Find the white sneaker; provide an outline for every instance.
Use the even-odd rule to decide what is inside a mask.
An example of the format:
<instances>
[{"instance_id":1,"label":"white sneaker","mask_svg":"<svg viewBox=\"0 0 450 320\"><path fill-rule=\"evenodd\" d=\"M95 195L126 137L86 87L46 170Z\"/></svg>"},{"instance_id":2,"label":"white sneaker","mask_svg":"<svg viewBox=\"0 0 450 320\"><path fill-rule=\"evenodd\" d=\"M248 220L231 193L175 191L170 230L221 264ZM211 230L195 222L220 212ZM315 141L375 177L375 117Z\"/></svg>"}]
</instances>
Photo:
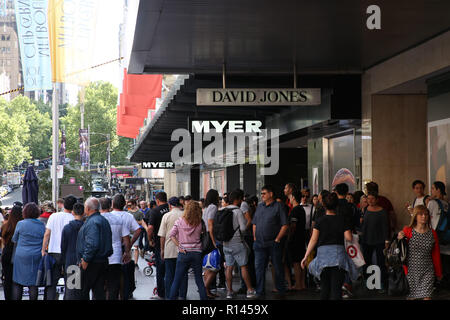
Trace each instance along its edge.
<instances>
[{"instance_id":1,"label":"white sneaker","mask_svg":"<svg viewBox=\"0 0 450 320\"><path fill-rule=\"evenodd\" d=\"M235 294L233 291L227 291L226 299L233 299L233 298Z\"/></svg>"},{"instance_id":2,"label":"white sneaker","mask_svg":"<svg viewBox=\"0 0 450 320\"><path fill-rule=\"evenodd\" d=\"M247 291L247 296L246 294L247 299L251 299L256 298L256 291L254 290L250 290L252 291Z\"/></svg>"}]
</instances>

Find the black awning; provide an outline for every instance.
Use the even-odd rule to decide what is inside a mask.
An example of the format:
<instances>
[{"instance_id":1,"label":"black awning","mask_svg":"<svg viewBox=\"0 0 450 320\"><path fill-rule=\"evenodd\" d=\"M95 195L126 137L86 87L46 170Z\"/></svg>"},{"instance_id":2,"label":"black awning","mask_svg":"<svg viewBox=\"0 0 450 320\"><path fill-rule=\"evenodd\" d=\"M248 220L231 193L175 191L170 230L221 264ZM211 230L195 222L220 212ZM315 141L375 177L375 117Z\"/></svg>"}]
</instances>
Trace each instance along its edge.
<instances>
[{"instance_id":1,"label":"black awning","mask_svg":"<svg viewBox=\"0 0 450 320\"><path fill-rule=\"evenodd\" d=\"M165 101L138 140L138 144L133 151L130 160L134 162L151 161L171 161L171 150L179 141L171 141L172 131L181 128L189 130L189 120L260 120L265 125L267 119L285 112L295 113L297 119L302 117L306 119L311 114L303 113L299 107L283 106L196 106L196 88L220 88L222 84L222 77L211 75L191 75L180 82L179 89L176 85L172 88L171 97ZM321 108L319 120L324 121L331 119L360 119L361 96L359 75L313 75L301 77L298 81L298 87L328 89L322 90L322 94L333 95L327 99L323 99L323 106L315 106L311 108ZM228 88L292 88L293 82L293 77L284 75L260 76L243 76L235 75L227 77L226 83ZM298 130L294 123L285 123L290 131Z\"/></svg>"},{"instance_id":2,"label":"black awning","mask_svg":"<svg viewBox=\"0 0 450 320\"><path fill-rule=\"evenodd\" d=\"M220 0L146 0L140 2L129 70L130 73L168 73L175 74L198 73L221 73L224 61L228 73L292 73L294 60L300 73L327 72L359 72L442 33L450 29L450 0L348 0L344 1L330 0ZM375 3L381 10L381 30L369 30L366 26L367 8Z\"/></svg>"}]
</instances>

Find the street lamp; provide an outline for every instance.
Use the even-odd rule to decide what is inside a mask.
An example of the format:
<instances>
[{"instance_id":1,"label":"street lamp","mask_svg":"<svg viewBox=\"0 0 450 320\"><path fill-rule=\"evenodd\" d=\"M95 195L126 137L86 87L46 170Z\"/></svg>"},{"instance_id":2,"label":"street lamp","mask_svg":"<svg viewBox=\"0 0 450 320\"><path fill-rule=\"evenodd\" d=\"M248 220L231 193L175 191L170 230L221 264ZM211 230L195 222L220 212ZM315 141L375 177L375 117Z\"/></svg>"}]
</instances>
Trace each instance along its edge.
<instances>
[{"instance_id":1,"label":"street lamp","mask_svg":"<svg viewBox=\"0 0 450 320\"><path fill-rule=\"evenodd\" d=\"M107 174L108 182L108 190L110 190L111 186L111 170L110 155L111 151L110 144L111 143L110 134L106 134L100 133L90 132L90 134L96 134L105 136L107 138L108 146L107 150L108 168Z\"/></svg>"}]
</instances>

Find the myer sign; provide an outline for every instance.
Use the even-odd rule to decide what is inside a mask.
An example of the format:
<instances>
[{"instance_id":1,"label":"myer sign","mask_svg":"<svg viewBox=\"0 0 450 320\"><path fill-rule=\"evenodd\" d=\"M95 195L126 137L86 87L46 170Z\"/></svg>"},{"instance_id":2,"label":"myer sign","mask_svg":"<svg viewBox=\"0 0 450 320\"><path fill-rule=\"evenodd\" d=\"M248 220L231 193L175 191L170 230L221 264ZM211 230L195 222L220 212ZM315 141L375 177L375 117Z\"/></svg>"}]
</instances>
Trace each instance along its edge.
<instances>
[{"instance_id":1,"label":"myer sign","mask_svg":"<svg viewBox=\"0 0 450 320\"><path fill-rule=\"evenodd\" d=\"M234 88L236 89L197 89L197 106L213 106L217 105L224 106L231 106L278 105L291 105L302 106L321 105L321 89L317 88L283 89L267 89L265 88L249 89Z\"/></svg>"}]
</instances>

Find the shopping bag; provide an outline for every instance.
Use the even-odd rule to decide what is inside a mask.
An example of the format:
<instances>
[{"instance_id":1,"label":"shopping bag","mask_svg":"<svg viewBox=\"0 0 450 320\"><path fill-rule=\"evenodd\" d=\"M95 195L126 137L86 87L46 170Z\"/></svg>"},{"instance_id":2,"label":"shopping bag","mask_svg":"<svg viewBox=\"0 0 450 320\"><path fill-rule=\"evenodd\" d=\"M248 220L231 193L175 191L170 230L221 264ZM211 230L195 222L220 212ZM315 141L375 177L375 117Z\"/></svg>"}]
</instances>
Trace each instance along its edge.
<instances>
[{"instance_id":1,"label":"shopping bag","mask_svg":"<svg viewBox=\"0 0 450 320\"><path fill-rule=\"evenodd\" d=\"M221 257L220 253L218 249L215 249L208 254L204 256L203 261L202 267L204 268L215 272L220 270L220 265Z\"/></svg>"},{"instance_id":2,"label":"shopping bag","mask_svg":"<svg viewBox=\"0 0 450 320\"><path fill-rule=\"evenodd\" d=\"M308 256L306 262L306 268L308 268L310 263L314 260L316 254L315 250L316 252L315 248L314 250L312 250L310 254Z\"/></svg>"},{"instance_id":3,"label":"shopping bag","mask_svg":"<svg viewBox=\"0 0 450 320\"><path fill-rule=\"evenodd\" d=\"M353 234L352 237L352 241L350 242L346 240L345 241L345 248L349 257L350 257L357 268L361 267L366 264L362 253L360 249L359 241L359 237L357 234Z\"/></svg>"}]
</instances>

